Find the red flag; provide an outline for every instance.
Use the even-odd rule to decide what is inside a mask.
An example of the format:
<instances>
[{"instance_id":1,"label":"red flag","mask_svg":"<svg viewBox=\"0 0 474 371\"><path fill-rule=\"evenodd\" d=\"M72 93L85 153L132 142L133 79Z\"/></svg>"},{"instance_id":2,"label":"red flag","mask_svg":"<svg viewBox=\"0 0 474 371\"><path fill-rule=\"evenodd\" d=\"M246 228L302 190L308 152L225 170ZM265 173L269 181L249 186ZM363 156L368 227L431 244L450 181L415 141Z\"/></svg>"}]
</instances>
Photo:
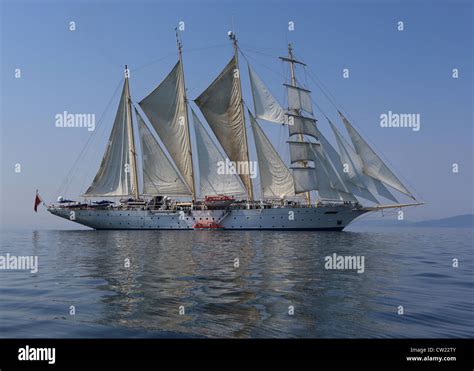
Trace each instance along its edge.
<instances>
[{"instance_id":1,"label":"red flag","mask_svg":"<svg viewBox=\"0 0 474 371\"><path fill-rule=\"evenodd\" d=\"M42 199L40 197L38 193L38 191L36 191L36 195L34 205L34 211L37 212L37 207L42 203Z\"/></svg>"}]
</instances>

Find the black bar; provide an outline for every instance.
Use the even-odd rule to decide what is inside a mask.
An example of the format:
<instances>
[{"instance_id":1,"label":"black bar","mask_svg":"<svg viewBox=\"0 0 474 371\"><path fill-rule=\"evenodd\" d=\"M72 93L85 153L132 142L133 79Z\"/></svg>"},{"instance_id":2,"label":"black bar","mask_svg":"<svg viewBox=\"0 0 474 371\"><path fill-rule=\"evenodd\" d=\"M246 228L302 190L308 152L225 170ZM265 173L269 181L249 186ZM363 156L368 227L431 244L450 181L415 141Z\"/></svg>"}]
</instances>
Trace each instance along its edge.
<instances>
[{"instance_id":1,"label":"black bar","mask_svg":"<svg viewBox=\"0 0 474 371\"><path fill-rule=\"evenodd\" d=\"M282 360L313 361L321 361L335 363L342 361L363 364L367 362L374 362L390 365L398 365L406 367L441 366L453 369L462 365L469 365L471 370L474 364L473 339L362 339L358 340L328 339L290 339L286 340L268 339L257 340L253 339L228 339L224 340L216 339L2 339L0 343L0 370L7 370L6 366L35 368L39 366L45 368L82 365L92 366L98 363L106 363L121 365L131 362L135 364L145 361L171 360L175 361L196 360L220 360L233 359L278 361ZM25 348L27 344L30 348L55 348L55 365L50 365L45 361L20 361L18 357L20 348ZM407 361L407 357L429 357L456 357L456 360L430 361ZM413 349L426 349L423 353L413 351Z\"/></svg>"}]
</instances>

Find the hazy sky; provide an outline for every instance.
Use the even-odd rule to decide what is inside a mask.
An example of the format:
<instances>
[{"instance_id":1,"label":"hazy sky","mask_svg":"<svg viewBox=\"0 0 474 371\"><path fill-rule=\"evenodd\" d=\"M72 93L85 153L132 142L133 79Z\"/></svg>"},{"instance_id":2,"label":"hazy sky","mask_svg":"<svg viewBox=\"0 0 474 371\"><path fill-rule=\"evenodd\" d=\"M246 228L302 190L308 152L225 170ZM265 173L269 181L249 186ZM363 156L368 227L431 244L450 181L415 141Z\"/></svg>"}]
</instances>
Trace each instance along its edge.
<instances>
[{"instance_id":1,"label":"hazy sky","mask_svg":"<svg viewBox=\"0 0 474 371\"><path fill-rule=\"evenodd\" d=\"M473 212L473 99L472 92L473 2L447 1L289 1L198 1L175 1L169 2L104 1L41 2L1 1L1 223L3 227L45 228L72 227L71 223L52 216L43 208L36 215L32 209L36 187L47 203L55 201L60 187L91 133L84 128L56 128L55 115L64 111L72 113L94 113L98 121L110 101L102 123L96 130L87 153L78 166L65 195L74 199L86 189L96 172L110 131L119 98L118 89L126 63L131 69L131 95L138 102L161 81L177 61L174 29L180 20L185 22L185 31L181 33L184 46L184 65L189 99L195 99L218 74L233 54L227 33L233 23L242 50L258 73L281 102L284 98L282 83L287 71L276 57L286 54L287 41L293 42L296 55L308 64L309 73L321 80L335 98L337 105L349 113L356 126L383 155L407 184L427 205L406 211L407 220L437 218ZM380 128L380 115L388 112L421 114L421 130L416 132L408 128ZM302 72L299 77L313 90L313 97L324 112L337 122L336 111L317 85ZM253 108L249 92L245 58L241 59L245 101ZM273 140L281 138L282 129L269 123L261 124ZM335 143L321 112L315 110L321 130ZM397 31L397 21L404 21L404 32ZM452 173L452 163L459 163L459 174ZM453 67L459 69L459 79L452 78ZM349 68L350 78L343 79L343 68ZM295 31L287 31L290 20L295 23ZM21 69L21 78L14 77L16 68ZM14 172L16 163L21 164L21 173ZM75 22L76 30L70 31L70 21Z\"/></svg>"}]
</instances>

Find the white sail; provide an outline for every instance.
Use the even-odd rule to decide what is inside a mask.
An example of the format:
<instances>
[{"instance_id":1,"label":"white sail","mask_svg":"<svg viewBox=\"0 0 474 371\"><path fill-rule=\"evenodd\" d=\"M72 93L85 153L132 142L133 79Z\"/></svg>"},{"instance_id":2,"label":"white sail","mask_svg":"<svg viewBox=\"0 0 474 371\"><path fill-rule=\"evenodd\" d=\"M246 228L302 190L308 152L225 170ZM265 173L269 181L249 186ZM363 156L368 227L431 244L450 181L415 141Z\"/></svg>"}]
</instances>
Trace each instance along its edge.
<instances>
[{"instance_id":1,"label":"white sail","mask_svg":"<svg viewBox=\"0 0 474 371\"><path fill-rule=\"evenodd\" d=\"M181 196L190 195L191 192L181 178L178 172L172 164L147 126L138 111L135 109L139 132L142 156L143 184L143 194L148 195L168 195Z\"/></svg>"},{"instance_id":2,"label":"white sail","mask_svg":"<svg viewBox=\"0 0 474 371\"><path fill-rule=\"evenodd\" d=\"M321 186L319 190L318 188L318 195L321 200L332 201L352 201L355 199L351 198L343 198L340 192L330 188L323 188Z\"/></svg>"},{"instance_id":3,"label":"white sail","mask_svg":"<svg viewBox=\"0 0 474 371\"><path fill-rule=\"evenodd\" d=\"M316 133L321 145L322 150L329 161L330 165L334 171L337 178L344 187L344 188L335 187L340 191L343 191L368 200L373 202L378 203L378 200L371 194L369 190L363 187L357 185L353 183L348 175L344 171L343 163L339 154L322 133L316 127ZM334 178L334 184L338 184Z\"/></svg>"},{"instance_id":4,"label":"white sail","mask_svg":"<svg viewBox=\"0 0 474 371\"><path fill-rule=\"evenodd\" d=\"M313 146L315 157L314 165L318 182L317 189L321 199L346 201L357 202L357 200L340 179L322 146Z\"/></svg>"},{"instance_id":5,"label":"white sail","mask_svg":"<svg viewBox=\"0 0 474 371\"><path fill-rule=\"evenodd\" d=\"M347 173L352 182L358 186L363 188L367 188L372 194L376 193L395 202L399 202L381 182L364 174L363 172L362 163L358 155L355 151L343 137L334 125L330 122L331 127L335 135L341 155L341 159L344 165L346 165Z\"/></svg>"},{"instance_id":6,"label":"white sail","mask_svg":"<svg viewBox=\"0 0 474 371\"><path fill-rule=\"evenodd\" d=\"M324 161L322 157L321 149L318 145L318 147L313 147L314 155L315 155L314 166L316 172L317 184L317 188L318 194L321 199L330 200L339 200L341 199L338 192L332 185L330 180L330 176L328 170L324 164Z\"/></svg>"},{"instance_id":7,"label":"white sail","mask_svg":"<svg viewBox=\"0 0 474 371\"><path fill-rule=\"evenodd\" d=\"M311 100L310 91L302 88L290 85L284 84L287 89L289 110L298 110L296 111L303 110L308 113L313 114L312 104Z\"/></svg>"},{"instance_id":8,"label":"white sail","mask_svg":"<svg viewBox=\"0 0 474 371\"><path fill-rule=\"evenodd\" d=\"M94 178L92 183L85 193L84 196L126 196L135 194L137 190L133 189L131 175L135 170L131 168L132 164L131 157L131 141L133 138L130 109L129 104L129 87L128 78L125 79L120 101L113 126L103 158L98 171Z\"/></svg>"},{"instance_id":9,"label":"white sail","mask_svg":"<svg viewBox=\"0 0 474 371\"><path fill-rule=\"evenodd\" d=\"M350 194L349 190L335 168L323 146L321 145L316 152L317 160L322 164L331 184L332 188L336 189L338 192L342 192Z\"/></svg>"},{"instance_id":10,"label":"white sail","mask_svg":"<svg viewBox=\"0 0 474 371\"><path fill-rule=\"evenodd\" d=\"M254 102L256 118L276 123L285 124L285 114L283 109L251 66L248 63L249 77L250 75L251 88Z\"/></svg>"},{"instance_id":11,"label":"white sail","mask_svg":"<svg viewBox=\"0 0 474 371\"><path fill-rule=\"evenodd\" d=\"M246 193L245 188L236 174L231 174L221 171L224 167L221 165L225 163L226 158L221 153L216 145L193 110L191 109L195 131L196 140L198 152L198 157L200 180L200 191L201 197L209 195L225 194L232 195L243 195Z\"/></svg>"},{"instance_id":12,"label":"white sail","mask_svg":"<svg viewBox=\"0 0 474 371\"><path fill-rule=\"evenodd\" d=\"M414 199L414 197L395 175L375 152L361 136L344 116L340 111L339 114L350 136L355 149L361 159L364 173L372 177L409 196Z\"/></svg>"},{"instance_id":13,"label":"white sail","mask_svg":"<svg viewBox=\"0 0 474 371\"><path fill-rule=\"evenodd\" d=\"M142 100L139 104L151 123L177 167L186 184L187 188L193 189L193 170L191 148L187 118L187 111L183 86L183 78L180 63L179 61L169 74L154 91Z\"/></svg>"},{"instance_id":14,"label":"white sail","mask_svg":"<svg viewBox=\"0 0 474 371\"><path fill-rule=\"evenodd\" d=\"M304 142L292 141L288 141L290 154L290 159L292 163L306 161L315 161L315 155L314 148L320 145L316 143Z\"/></svg>"},{"instance_id":15,"label":"white sail","mask_svg":"<svg viewBox=\"0 0 474 371\"><path fill-rule=\"evenodd\" d=\"M262 197L274 198L276 197L281 198L294 195L294 185L293 178L291 173L255 119L249 110L249 115L253 133L256 148L258 163L262 193Z\"/></svg>"},{"instance_id":16,"label":"white sail","mask_svg":"<svg viewBox=\"0 0 474 371\"><path fill-rule=\"evenodd\" d=\"M341 201L347 201L355 203L359 202L358 201L356 197L355 197L353 193L350 193L338 191L339 196Z\"/></svg>"},{"instance_id":17,"label":"white sail","mask_svg":"<svg viewBox=\"0 0 474 371\"><path fill-rule=\"evenodd\" d=\"M396 203L398 203L399 202L384 184L378 180L374 178L368 176L369 180L373 182L373 186L370 186L369 190L370 189L375 189L377 194L390 200Z\"/></svg>"},{"instance_id":18,"label":"white sail","mask_svg":"<svg viewBox=\"0 0 474 371\"><path fill-rule=\"evenodd\" d=\"M296 193L306 192L313 190L317 190L320 198L326 200L357 201L353 195L339 183L334 184L331 180L334 176L334 170L330 167L327 159L320 145L315 143L303 142L289 142L290 148L290 156L292 162L301 162L312 161L314 168L308 167L293 167L293 173ZM341 189L337 189L338 185Z\"/></svg>"},{"instance_id":19,"label":"white sail","mask_svg":"<svg viewBox=\"0 0 474 371\"><path fill-rule=\"evenodd\" d=\"M313 137L317 137L316 126L316 120L314 119L288 113L287 112L289 132L289 136L300 134L308 135Z\"/></svg>"},{"instance_id":20,"label":"white sail","mask_svg":"<svg viewBox=\"0 0 474 371\"><path fill-rule=\"evenodd\" d=\"M240 76L235 57L233 57L224 69L213 82L195 101L228 157L230 161L249 164L245 124L240 83ZM247 190L251 190L251 182L249 174L241 173L239 175Z\"/></svg>"},{"instance_id":21,"label":"white sail","mask_svg":"<svg viewBox=\"0 0 474 371\"><path fill-rule=\"evenodd\" d=\"M314 168L307 168L300 167L296 168L292 168L293 177L294 179L295 193L298 194L303 193L317 189L317 181L316 172Z\"/></svg>"}]
</instances>

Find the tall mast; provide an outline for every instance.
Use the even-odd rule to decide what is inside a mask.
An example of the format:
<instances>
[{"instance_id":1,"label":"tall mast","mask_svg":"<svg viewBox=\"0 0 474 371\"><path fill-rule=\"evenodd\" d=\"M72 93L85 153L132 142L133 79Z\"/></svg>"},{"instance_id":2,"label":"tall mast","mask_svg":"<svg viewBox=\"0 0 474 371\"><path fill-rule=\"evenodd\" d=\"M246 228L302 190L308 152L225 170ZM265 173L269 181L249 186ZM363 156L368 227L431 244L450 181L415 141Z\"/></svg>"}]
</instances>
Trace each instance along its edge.
<instances>
[{"instance_id":1,"label":"tall mast","mask_svg":"<svg viewBox=\"0 0 474 371\"><path fill-rule=\"evenodd\" d=\"M189 145L190 151L189 155L191 159L191 188L193 202L196 201L195 182L193 162L192 154L191 139L189 125L188 106L188 102L186 92L184 73L183 61L182 54L182 44L179 37L178 29L175 27L177 45L179 58L181 77L181 82L180 87L182 90L182 96L184 97L185 105L185 117L184 117L186 128L187 138Z\"/></svg>"},{"instance_id":2,"label":"tall mast","mask_svg":"<svg viewBox=\"0 0 474 371\"><path fill-rule=\"evenodd\" d=\"M129 88L129 72L128 67L129 66L125 65L125 82L126 102L127 100L126 109L126 115L128 135L129 140L130 156L130 165L129 170L131 174L132 189L133 189L135 199L139 199L138 175L136 161L136 154L134 136L132 121L131 108L131 100Z\"/></svg>"},{"instance_id":3,"label":"tall mast","mask_svg":"<svg viewBox=\"0 0 474 371\"><path fill-rule=\"evenodd\" d=\"M289 43L288 46L288 56L287 58L283 57L280 57L281 60L288 62L290 66L291 86L296 87L297 87L295 71L295 63L297 63L303 65L305 64L294 59L293 53L293 49L291 43ZM310 206L311 202L310 192L306 192L305 195L308 206L309 204ZM292 113L298 116L302 115L301 114L300 110L292 110ZM298 137L301 142L305 141L304 140L304 137L302 133L300 133ZM306 169L308 163L304 160L303 164Z\"/></svg>"},{"instance_id":4,"label":"tall mast","mask_svg":"<svg viewBox=\"0 0 474 371\"><path fill-rule=\"evenodd\" d=\"M230 39L233 43L234 51L234 56L236 63L237 69L239 72L239 81L238 86L240 94L241 99L240 103L241 107L241 111L243 127L244 138L246 147L247 164L250 168L250 159L249 154L247 134L245 120L244 102L243 101L242 90L240 76L240 72L238 56L238 49L237 40L233 30L228 33ZM248 184L246 184L247 192L247 197L248 201L253 201L254 197L253 196L253 183L249 173L248 178Z\"/></svg>"}]
</instances>

